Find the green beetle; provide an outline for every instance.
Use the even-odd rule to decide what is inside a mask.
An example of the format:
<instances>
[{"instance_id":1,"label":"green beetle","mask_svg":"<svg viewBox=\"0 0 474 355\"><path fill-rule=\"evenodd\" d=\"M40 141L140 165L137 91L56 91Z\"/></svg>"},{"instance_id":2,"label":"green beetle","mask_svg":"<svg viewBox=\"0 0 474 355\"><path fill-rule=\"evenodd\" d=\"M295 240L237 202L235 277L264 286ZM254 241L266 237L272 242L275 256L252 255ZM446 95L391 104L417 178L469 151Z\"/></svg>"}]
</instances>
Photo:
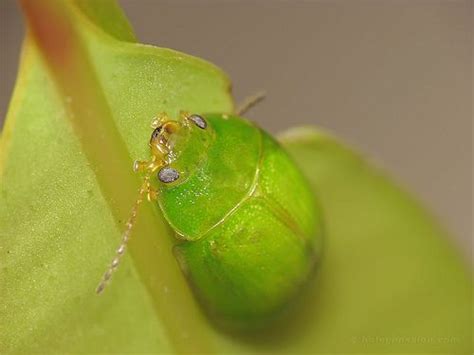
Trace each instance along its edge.
<instances>
[{"instance_id":1,"label":"green beetle","mask_svg":"<svg viewBox=\"0 0 474 355\"><path fill-rule=\"evenodd\" d=\"M179 240L174 249L175 255L195 294L214 319L241 328L251 328L265 324L297 294L308 278L318 260L321 250L321 235L320 214L306 180L282 147L268 134L249 121L234 115L220 114L193 115L182 113L179 119L173 120L163 114L152 123L153 132L150 140L151 160L134 162L134 170L144 173L144 182L124 233L123 242L97 290L100 293L117 267L134 223L137 208L146 195L149 200L156 200L164 216Z\"/></svg>"}]
</instances>

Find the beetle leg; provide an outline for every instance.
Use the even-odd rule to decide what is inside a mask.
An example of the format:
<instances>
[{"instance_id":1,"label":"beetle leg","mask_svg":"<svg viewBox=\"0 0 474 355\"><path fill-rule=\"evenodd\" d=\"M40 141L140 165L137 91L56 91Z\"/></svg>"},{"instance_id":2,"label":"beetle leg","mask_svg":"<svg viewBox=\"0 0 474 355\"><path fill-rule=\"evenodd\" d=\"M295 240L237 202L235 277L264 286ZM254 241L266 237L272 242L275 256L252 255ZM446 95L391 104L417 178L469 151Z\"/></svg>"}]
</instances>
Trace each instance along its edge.
<instances>
[{"instance_id":1,"label":"beetle leg","mask_svg":"<svg viewBox=\"0 0 474 355\"><path fill-rule=\"evenodd\" d=\"M159 159L158 160L156 156L153 156L151 160L147 161L144 161L136 160L133 165L133 171L136 172L152 174L158 170L158 169L164 165L164 164L163 160Z\"/></svg>"},{"instance_id":2,"label":"beetle leg","mask_svg":"<svg viewBox=\"0 0 474 355\"><path fill-rule=\"evenodd\" d=\"M149 163L150 162L146 161L135 160L133 166L133 171L136 172L145 172L147 169L147 165L148 167Z\"/></svg>"}]
</instances>

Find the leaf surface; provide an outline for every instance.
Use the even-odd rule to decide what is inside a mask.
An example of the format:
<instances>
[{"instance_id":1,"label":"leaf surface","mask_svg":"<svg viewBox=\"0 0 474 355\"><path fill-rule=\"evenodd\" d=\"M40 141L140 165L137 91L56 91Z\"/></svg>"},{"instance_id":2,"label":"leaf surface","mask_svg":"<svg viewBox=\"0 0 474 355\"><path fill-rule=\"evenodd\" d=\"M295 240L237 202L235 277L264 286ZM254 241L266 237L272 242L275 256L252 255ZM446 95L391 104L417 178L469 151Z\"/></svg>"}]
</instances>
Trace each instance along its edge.
<instances>
[{"instance_id":1,"label":"leaf surface","mask_svg":"<svg viewBox=\"0 0 474 355\"><path fill-rule=\"evenodd\" d=\"M131 169L134 158L148 158L149 123L156 114L165 111L174 116L181 109L195 112L210 111L231 112L233 106L229 93L229 81L217 68L199 59L169 50L132 43L129 28L113 1L101 2L112 7L109 19L94 12L96 1L69 2L49 0L40 2L24 0L23 5L30 27L30 34L25 43L18 80L1 141L1 192L0 213L2 265L0 279L2 304L0 338L1 350L42 351L49 350L75 352L156 351L200 349L205 352L211 348L206 323L190 292L171 252L173 236L165 226L156 207L149 204L143 206L130 252L106 293L101 297L95 296L94 291L119 242L123 224L136 197L141 182Z\"/></svg>"}]
</instances>

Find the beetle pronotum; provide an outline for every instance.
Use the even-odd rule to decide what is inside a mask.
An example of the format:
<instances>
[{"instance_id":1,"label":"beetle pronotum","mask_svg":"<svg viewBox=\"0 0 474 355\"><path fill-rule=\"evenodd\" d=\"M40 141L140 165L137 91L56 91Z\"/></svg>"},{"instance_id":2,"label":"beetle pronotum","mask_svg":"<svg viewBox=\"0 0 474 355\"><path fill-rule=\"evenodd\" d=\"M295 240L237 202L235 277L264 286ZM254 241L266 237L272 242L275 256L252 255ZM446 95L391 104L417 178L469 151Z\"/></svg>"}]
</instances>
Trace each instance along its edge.
<instances>
[{"instance_id":1,"label":"beetle pronotum","mask_svg":"<svg viewBox=\"0 0 474 355\"><path fill-rule=\"evenodd\" d=\"M176 121L163 114L153 120L150 144L151 160L134 162L134 171L144 174L144 180L122 236L122 241L111 264L96 291L101 293L118 266L130 237L139 206L145 198L157 202L165 218L180 241L174 248L174 253L198 298L208 311L221 321L240 327L263 324L270 319L291 300L308 278L320 255L321 241L320 214L306 180L282 147L268 134L250 122L236 115L224 114L190 114L182 112ZM243 112L262 97L258 96L245 104L238 112Z\"/></svg>"}]
</instances>

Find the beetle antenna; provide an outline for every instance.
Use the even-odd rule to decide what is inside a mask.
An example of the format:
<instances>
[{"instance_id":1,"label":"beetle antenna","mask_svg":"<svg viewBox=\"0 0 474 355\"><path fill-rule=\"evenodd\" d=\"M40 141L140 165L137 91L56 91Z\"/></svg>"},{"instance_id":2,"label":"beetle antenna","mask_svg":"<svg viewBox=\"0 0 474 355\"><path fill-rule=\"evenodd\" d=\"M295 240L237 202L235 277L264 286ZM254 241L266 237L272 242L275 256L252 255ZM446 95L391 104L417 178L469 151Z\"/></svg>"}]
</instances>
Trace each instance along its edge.
<instances>
[{"instance_id":1,"label":"beetle antenna","mask_svg":"<svg viewBox=\"0 0 474 355\"><path fill-rule=\"evenodd\" d=\"M146 176L140 188L138 196L131 210L122 235L122 239L120 244L116 251L115 257L114 257L107 270L104 274L99 284L96 289L96 294L101 294L111 279L112 275L117 269L124 254L131 235L132 230L136 222L138 210L141 204L145 198L145 194L150 190L149 176Z\"/></svg>"},{"instance_id":2,"label":"beetle antenna","mask_svg":"<svg viewBox=\"0 0 474 355\"><path fill-rule=\"evenodd\" d=\"M236 114L240 116L256 105L263 100L266 96L266 92L264 91L260 91L255 94L249 97L248 96L237 109Z\"/></svg>"}]
</instances>

